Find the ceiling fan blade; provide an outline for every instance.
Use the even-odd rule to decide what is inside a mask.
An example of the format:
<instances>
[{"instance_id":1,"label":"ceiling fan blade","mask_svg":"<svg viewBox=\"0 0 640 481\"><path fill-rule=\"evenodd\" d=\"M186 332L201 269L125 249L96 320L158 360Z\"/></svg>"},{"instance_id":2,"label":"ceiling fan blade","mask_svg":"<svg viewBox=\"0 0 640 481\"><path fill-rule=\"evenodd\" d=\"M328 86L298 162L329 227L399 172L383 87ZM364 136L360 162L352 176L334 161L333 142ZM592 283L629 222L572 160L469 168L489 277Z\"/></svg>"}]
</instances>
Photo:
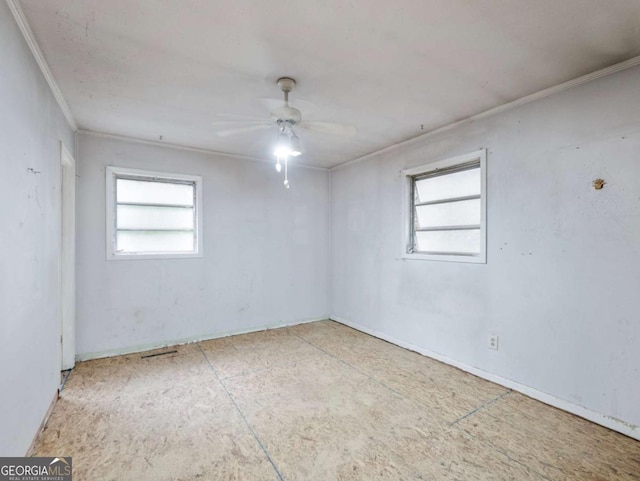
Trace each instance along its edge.
<instances>
[{"instance_id":1,"label":"ceiling fan blade","mask_svg":"<svg viewBox=\"0 0 640 481\"><path fill-rule=\"evenodd\" d=\"M302 121L299 126L309 131L345 137L352 137L358 132L355 126L348 124L344 124L328 122L306 121Z\"/></svg>"},{"instance_id":2,"label":"ceiling fan blade","mask_svg":"<svg viewBox=\"0 0 640 481\"><path fill-rule=\"evenodd\" d=\"M299 99L291 94L289 101L290 106L299 109L305 114L312 114L318 110L317 106L311 102ZM263 97L256 100L269 112L282 108L284 104L284 98L269 98Z\"/></svg>"},{"instance_id":3,"label":"ceiling fan blade","mask_svg":"<svg viewBox=\"0 0 640 481\"><path fill-rule=\"evenodd\" d=\"M258 102L264 107L267 112L271 112L273 110L280 108L284 105L284 100L281 98L257 98Z\"/></svg>"},{"instance_id":4,"label":"ceiling fan blade","mask_svg":"<svg viewBox=\"0 0 640 481\"><path fill-rule=\"evenodd\" d=\"M224 128L228 126L230 128L244 126L256 125L261 124L270 125L269 121L263 118L264 119L260 119L234 120L226 120L212 121L211 125Z\"/></svg>"},{"instance_id":5,"label":"ceiling fan blade","mask_svg":"<svg viewBox=\"0 0 640 481\"><path fill-rule=\"evenodd\" d=\"M220 119L232 121L259 121L264 120L264 116L260 117L249 115L238 114L226 113L219 113L213 115ZM215 123L220 121L214 121Z\"/></svg>"},{"instance_id":6,"label":"ceiling fan blade","mask_svg":"<svg viewBox=\"0 0 640 481\"><path fill-rule=\"evenodd\" d=\"M256 125L251 125L242 127L227 129L218 131L215 133L219 136L224 137L251 132L253 131L272 127L272 125L267 123L263 123Z\"/></svg>"}]
</instances>

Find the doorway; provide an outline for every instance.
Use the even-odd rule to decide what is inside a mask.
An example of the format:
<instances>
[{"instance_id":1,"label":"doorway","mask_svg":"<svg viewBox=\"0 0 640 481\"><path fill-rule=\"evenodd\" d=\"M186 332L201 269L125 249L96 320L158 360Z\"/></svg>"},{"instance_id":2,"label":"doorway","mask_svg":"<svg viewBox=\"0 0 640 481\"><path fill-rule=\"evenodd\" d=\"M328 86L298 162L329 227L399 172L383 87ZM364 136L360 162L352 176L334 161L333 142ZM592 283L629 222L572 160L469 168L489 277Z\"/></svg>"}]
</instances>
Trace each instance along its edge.
<instances>
[{"instance_id":1,"label":"doorway","mask_svg":"<svg viewBox=\"0 0 640 481\"><path fill-rule=\"evenodd\" d=\"M74 158L60 141L62 210L61 266L61 315L62 319L61 340L61 371L72 369L75 364L75 227L76 205L76 164Z\"/></svg>"}]
</instances>

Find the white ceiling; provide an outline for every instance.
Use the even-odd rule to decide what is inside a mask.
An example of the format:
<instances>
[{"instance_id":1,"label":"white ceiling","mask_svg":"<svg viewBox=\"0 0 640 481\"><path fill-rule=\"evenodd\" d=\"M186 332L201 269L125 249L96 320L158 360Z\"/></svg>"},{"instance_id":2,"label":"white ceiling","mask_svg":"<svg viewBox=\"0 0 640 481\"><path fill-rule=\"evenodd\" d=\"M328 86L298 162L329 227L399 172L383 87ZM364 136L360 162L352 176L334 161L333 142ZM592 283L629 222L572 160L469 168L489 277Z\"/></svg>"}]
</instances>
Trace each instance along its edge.
<instances>
[{"instance_id":1,"label":"white ceiling","mask_svg":"<svg viewBox=\"0 0 640 481\"><path fill-rule=\"evenodd\" d=\"M240 116L267 117L269 110L259 98L281 96L274 81L285 74L299 81L290 99L307 120L334 121L356 125L359 134L347 140L321 134L300 132L306 153L298 161L312 165L330 167L469 116L640 54L640 1L634 0L347 0L296 1L292 0L182 0L178 1L122 0L21 0L21 5L50 67L81 129L165 142L269 159L276 129L223 138L215 134L214 122Z\"/></svg>"}]
</instances>

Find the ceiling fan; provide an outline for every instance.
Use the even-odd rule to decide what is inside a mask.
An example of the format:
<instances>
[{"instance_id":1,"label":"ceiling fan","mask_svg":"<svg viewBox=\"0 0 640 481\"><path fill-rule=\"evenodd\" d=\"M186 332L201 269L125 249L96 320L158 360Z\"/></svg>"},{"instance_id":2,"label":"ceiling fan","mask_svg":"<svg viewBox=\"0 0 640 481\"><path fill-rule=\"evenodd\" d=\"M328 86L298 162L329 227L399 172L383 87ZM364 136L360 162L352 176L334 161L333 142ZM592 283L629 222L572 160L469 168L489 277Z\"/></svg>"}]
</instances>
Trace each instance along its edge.
<instances>
[{"instance_id":1,"label":"ceiling fan","mask_svg":"<svg viewBox=\"0 0 640 481\"><path fill-rule=\"evenodd\" d=\"M287 167L289 157L296 157L302 154L301 142L294 129L299 127L307 131L346 137L350 137L356 134L356 128L352 125L329 122L320 122L303 120L301 111L289 105L289 94L296 85L296 81L288 76L277 79L277 84L284 94L284 104L271 112L269 119L247 119L239 122L247 124L241 127L219 130L215 134L223 137L248 133L256 130L275 127L277 131L277 138L274 153L277 159L276 170L280 172L284 162L285 172L284 186L289 187ZM228 125L228 121L220 123Z\"/></svg>"},{"instance_id":2,"label":"ceiling fan","mask_svg":"<svg viewBox=\"0 0 640 481\"><path fill-rule=\"evenodd\" d=\"M214 122L214 124L222 125L232 123L237 124L238 122L246 124L253 124L235 128L218 130L216 134L223 137L249 132L270 127L281 122L286 122L309 131L341 136L350 137L356 134L356 128L352 125L329 122L323 122L303 120L301 111L289 105L289 93L296 87L296 82L293 78L283 77L278 79L276 83L282 91L284 95L284 103L282 107L277 108L271 112L269 119L254 119L250 118L242 120L234 120L219 122Z\"/></svg>"}]
</instances>

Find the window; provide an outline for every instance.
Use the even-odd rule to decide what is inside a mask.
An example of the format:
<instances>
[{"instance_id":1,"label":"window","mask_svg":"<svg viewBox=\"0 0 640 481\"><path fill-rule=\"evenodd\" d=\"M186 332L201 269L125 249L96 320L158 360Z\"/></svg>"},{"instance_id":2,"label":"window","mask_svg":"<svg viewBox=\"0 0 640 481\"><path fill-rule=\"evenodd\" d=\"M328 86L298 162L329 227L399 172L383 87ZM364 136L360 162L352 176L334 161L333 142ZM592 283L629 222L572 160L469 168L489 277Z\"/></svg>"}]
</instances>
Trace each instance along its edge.
<instances>
[{"instance_id":1,"label":"window","mask_svg":"<svg viewBox=\"0 0 640 481\"><path fill-rule=\"evenodd\" d=\"M404 171L409 200L403 257L407 258L484 263L486 259L486 201L485 174L486 152L482 150L473 153Z\"/></svg>"},{"instance_id":2,"label":"window","mask_svg":"<svg viewBox=\"0 0 640 481\"><path fill-rule=\"evenodd\" d=\"M202 217L201 200L201 177L188 175L168 174L109 166L107 170L107 259L187 257L197 257L201 255L201 237L199 233Z\"/></svg>"}]
</instances>

